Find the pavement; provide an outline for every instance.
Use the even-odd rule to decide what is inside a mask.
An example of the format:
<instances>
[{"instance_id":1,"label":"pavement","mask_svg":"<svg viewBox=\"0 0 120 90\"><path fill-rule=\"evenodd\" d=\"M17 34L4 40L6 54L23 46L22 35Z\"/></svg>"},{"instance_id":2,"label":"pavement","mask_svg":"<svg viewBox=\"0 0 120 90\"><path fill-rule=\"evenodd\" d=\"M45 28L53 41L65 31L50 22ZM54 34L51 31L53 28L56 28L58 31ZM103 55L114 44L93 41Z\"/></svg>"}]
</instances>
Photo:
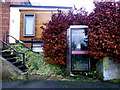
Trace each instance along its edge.
<instances>
[{"instance_id":1,"label":"pavement","mask_svg":"<svg viewBox=\"0 0 120 90\"><path fill-rule=\"evenodd\" d=\"M102 88L100 89L105 88L103 89L107 88L105 89L109 88L109 90L113 89L116 90L120 90L120 82L107 82L103 81L89 82L74 81L52 81L48 80L44 81L37 80L33 81L34 80L30 80L26 81L4 81L2 82L2 86L3 90L9 88L13 89L14 88Z\"/></svg>"}]
</instances>

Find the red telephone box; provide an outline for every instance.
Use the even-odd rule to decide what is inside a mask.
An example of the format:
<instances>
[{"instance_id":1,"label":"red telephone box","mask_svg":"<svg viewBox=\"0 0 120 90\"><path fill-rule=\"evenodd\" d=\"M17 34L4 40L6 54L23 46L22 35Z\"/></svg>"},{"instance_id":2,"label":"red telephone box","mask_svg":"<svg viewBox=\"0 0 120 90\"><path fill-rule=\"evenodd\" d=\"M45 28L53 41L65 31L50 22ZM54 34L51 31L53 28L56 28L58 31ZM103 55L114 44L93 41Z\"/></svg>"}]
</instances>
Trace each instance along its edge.
<instances>
[{"instance_id":1,"label":"red telephone box","mask_svg":"<svg viewBox=\"0 0 120 90\"><path fill-rule=\"evenodd\" d=\"M88 26L82 25L71 25L69 29L67 31L67 40L68 44L67 55L67 68L69 72L89 72L90 70L90 59L88 53L88 39L87 30Z\"/></svg>"}]
</instances>

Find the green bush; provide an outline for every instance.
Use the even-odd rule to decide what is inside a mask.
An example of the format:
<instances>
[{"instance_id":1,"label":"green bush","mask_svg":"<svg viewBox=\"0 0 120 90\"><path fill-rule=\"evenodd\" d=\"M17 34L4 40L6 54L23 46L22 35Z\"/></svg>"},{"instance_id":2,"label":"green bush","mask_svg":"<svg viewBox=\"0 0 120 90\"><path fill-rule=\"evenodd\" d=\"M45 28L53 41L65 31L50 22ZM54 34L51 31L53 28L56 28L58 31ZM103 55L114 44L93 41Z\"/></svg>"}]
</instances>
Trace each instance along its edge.
<instances>
[{"instance_id":1,"label":"green bush","mask_svg":"<svg viewBox=\"0 0 120 90\"><path fill-rule=\"evenodd\" d=\"M28 69L28 74L37 74L42 75L57 74L61 74L62 72L59 66L57 65L52 65L48 63L46 63L46 61L44 59L44 53L40 52L42 53L35 53L30 51L22 45L19 43L16 44L11 46L16 50L16 51L25 53L25 56L26 60L25 64Z\"/></svg>"}]
</instances>

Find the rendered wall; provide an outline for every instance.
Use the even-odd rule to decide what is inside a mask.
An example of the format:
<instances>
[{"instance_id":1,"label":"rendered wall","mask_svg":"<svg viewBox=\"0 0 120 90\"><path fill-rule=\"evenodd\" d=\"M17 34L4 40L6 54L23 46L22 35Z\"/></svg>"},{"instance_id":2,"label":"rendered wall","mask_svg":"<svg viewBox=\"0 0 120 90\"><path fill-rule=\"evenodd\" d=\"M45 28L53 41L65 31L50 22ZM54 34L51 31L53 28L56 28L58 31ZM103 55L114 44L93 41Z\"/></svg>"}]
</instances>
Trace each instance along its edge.
<instances>
[{"instance_id":1,"label":"rendered wall","mask_svg":"<svg viewBox=\"0 0 120 90\"><path fill-rule=\"evenodd\" d=\"M12 8L11 6L10 11L10 35L14 37L19 40L20 34L20 15L19 8ZM9 42L11 43L15 43L15 40L13 38L9 38Z\"/></svg>"},{"instance_id":2,"label":"rendered wall","mask_svg":"<svg viewBox=\"0 0 120 90\"><path fill-rule=\"evenodd\" d=\"M109 57L105 57L103 61L99 62L97 65L97 69L99 73L99 77L103 79L104 80L109 80L116 79L120 79L120 64L112 61L112 60L109 59Z\"/></svg>"}]
</instances>

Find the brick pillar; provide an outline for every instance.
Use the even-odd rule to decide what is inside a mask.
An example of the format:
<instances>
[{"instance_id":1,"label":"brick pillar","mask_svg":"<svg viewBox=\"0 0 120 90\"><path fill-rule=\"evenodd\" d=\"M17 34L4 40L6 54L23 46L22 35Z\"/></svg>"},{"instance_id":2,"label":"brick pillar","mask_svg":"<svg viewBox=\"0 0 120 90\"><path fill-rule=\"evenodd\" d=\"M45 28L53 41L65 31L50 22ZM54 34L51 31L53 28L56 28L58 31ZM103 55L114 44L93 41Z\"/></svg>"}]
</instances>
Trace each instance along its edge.
<instances>
[{"instance_id":1,"label":"brick pillar","mask_svg":"<svg viewBox=\"0 0 120 90\"><path fill-rule=\"evenodd\" d=\"M0 1L0 39L2 39L2 3Z\"/></svg>"},{"instance_id":2,"label":"brick pillar","mask_svg":"<svg viewBox=\"0 0 120 90\"><path fill-rule=\"evenodd\" d=\"M2 11L1 9L2 13L2 21L1 19L2 23L1 21L2 25L2 39L5 41L6 40L5 35L6 32L10 33L9 32L10 19L10 2L4 2L6 3L2 3Z\"/></svg>"}]
</instances>

